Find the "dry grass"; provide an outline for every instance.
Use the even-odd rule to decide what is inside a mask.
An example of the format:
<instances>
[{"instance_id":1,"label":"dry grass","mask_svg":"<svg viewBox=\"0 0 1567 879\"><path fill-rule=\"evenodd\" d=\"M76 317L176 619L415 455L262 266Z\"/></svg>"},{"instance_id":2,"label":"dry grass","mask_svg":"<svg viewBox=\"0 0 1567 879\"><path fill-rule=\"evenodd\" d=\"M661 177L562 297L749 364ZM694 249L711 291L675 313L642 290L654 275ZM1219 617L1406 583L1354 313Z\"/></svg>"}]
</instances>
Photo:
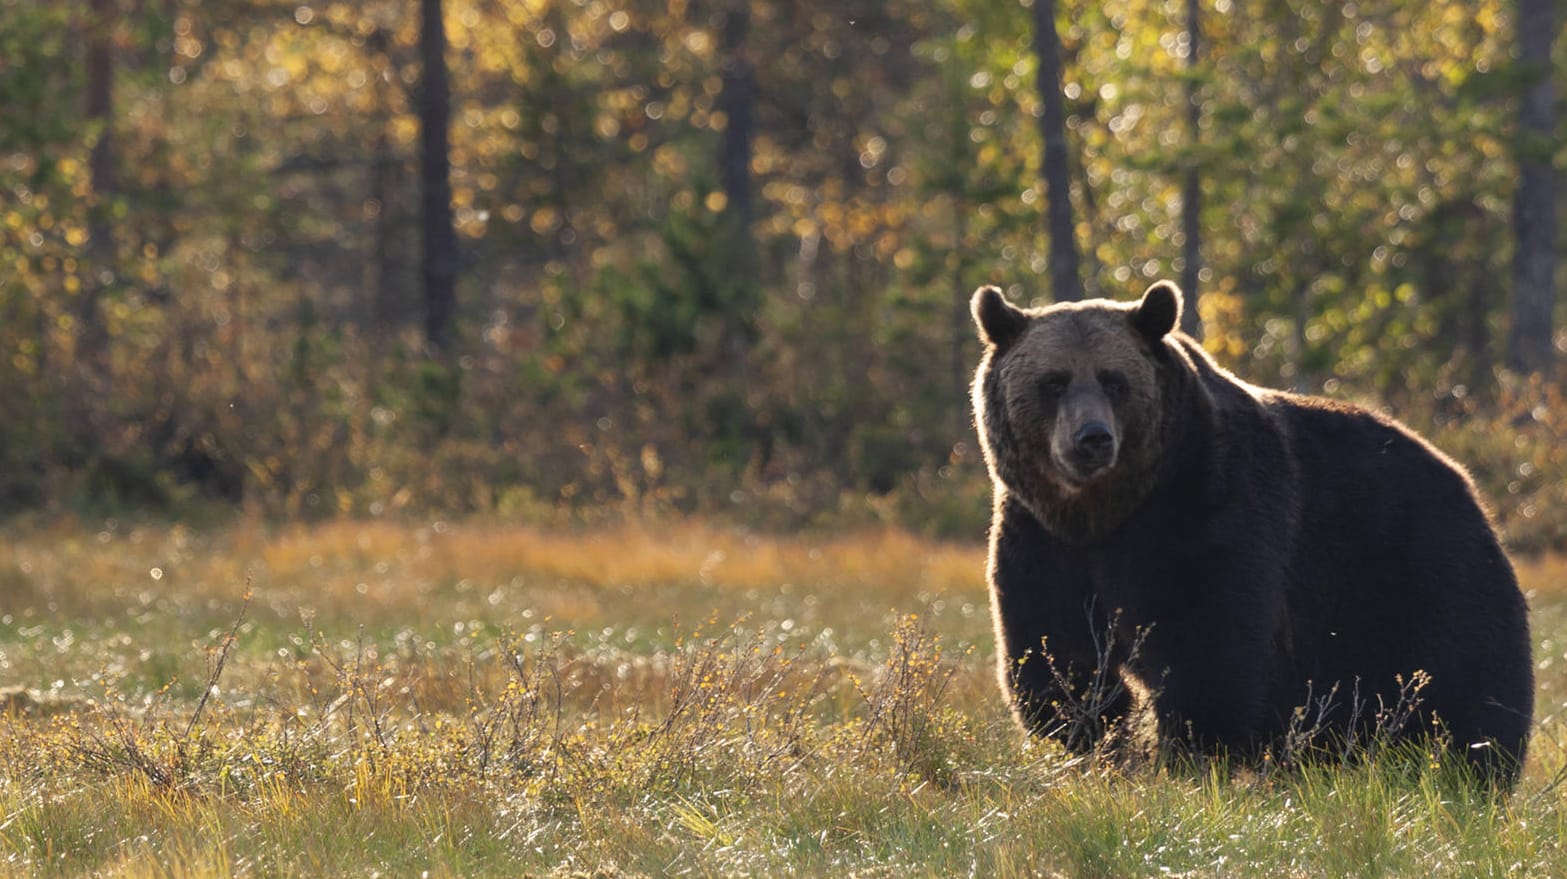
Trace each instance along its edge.
<instances>
[{"instance_id":1,"label":"dry grass","mask_svg":"<svg viewBox=\"0 0 1567 879\"><path fill-rule=\"evenodd\" d=\"M155 526L92 528L62 522L12 531L0 545L0 679L15 684L0 696L0 875L812 875L1561 876L1566 870L1567 793L1561 782L1567 766L1567 601L1558 558L1520 566L1537 608L1542 722L1523 786L1510 800L1480 796L1445 774L1380 763L1235 779L1224 770L1117 772L1023 742L1002 710L992 674L980 546L931 545L898 533L780 540L692 522L550 532L485 523L241 526L205 533Z\"/></svg>"},{"instance_id":2,"label":"dry grass","mask_svg":"<svg viewBox=\"0 0 1567 879\"><path fill-rule=\"evenodd\" d=\"M202 535L180 527L115 526L90 529L68 522L33 528L0 544L0 583L25 606L96 612L174 602L185 608L209 605L217 613L254 581L259 604L285 614L301 607L325 620L400 621L486 615L485 606L505 610L496 616L517 625L516 609L578 625L600 618L625 624L618 598L638 590L662 594L670 589L738 600L756 592L806 595L806 603L836 600L841 589L857 603L890 607L952 599L983 603L983 552L979 547L928 543L894 530L848 537L772 538L697 523L620 525L592 531L517 528L493 524L345 522L275 527L252 525ZM682 600L675 610L688 610L692 602Z\"/></svg>"}]
</instances>

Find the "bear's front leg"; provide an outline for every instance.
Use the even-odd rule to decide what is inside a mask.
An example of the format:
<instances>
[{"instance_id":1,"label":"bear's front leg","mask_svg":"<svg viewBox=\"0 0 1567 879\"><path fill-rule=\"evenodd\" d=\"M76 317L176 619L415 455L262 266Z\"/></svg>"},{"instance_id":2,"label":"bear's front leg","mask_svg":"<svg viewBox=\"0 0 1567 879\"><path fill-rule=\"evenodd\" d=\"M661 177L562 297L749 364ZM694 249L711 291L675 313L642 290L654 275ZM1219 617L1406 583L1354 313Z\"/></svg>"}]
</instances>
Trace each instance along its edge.
<instances>
[{"instance_id":1,"label":"bear's front leg","mask_svg":"<svg viewBox=\"0 0 1567 879\"><path fill-rule=\"evenodd\" d=\"M1106 737L1132 710L1132 695L1121 677L1117 657L1071 659L1051 648L1049 638L1044 638L1042 649L1007 651L1001 660L1002 686L1019 721L1031 734L1056 740L1075 753L1088 753L1100 745Z\"/></svg>"},{"instance_id":2,"label":"bear's front leg","mask_svg":"<svg viewBox=\"0 0 1567 879\"><path fill-rule=\"evenodd\" d=\"M1061 544L1015 501L1005 500L999 506L991 540L990 579L1001 685L1020 723L1033 734L1054 739L1078 753L1091 751L1130 710L1132 699L1119 674L1125 651L1117 642L1110 617L1093 597L1082 552Z\"/></svg>"},{"instance_id":3,"label":"bear's front leg","mask_svg":"<svg viewBox=\"0 0 1567 879\"><path fill-rule=\"evenodd\" d=\"M1247 760L1257 756L1275 722L1272 692L1277 677L1288 664L1291 639L1281 627L1286 620L1287 565L1293 522L1288 501L1242 496L1231 503L1206 507L1203 515L1178 518L1164 511L1152 517L1158 526L1138 530L1105 556L1107 569L1103 582L1118 590L1113 599L1126 610L1121 623L1145 632L1138 652L1127 665L1149 690L1161 744L1182 751Z\"/></svg>"},{"instance_id":4,"label":"bear's front leg","mask_svg":"<svg viewBox=\"0 0 1567 879\"><path fill-rule=\"evenodd\" d=\"M1263 576L1236 582L1235 590L1226 590L1221 581L1205 580L1206 594L1166 606L1149 629L1140 654L1132 660L1133 671L1150 689L1161 742L1198 753L1250 760L1261 746L1272 666L1278 659L1271 651L1276 604L1266 598L1273 593L1257 586L1269 580Z\"/></svg>"},{"instance_id":5,"label":"bear's front leg","mask_svg":"<svg viewBox=\"0 0 1567 879\"><path fill-rule=\"evenodd\" d=\"M1263 684L1255 658L1243 658L1237 653L1234 663L1213 661L1177 663L1167 666L1153 687L1153 700L1161 742L1181 750L1202 754L1247 760L1253 758L1261 744L1259 738L1263 709Z\"/></svg>"}]
</instances>

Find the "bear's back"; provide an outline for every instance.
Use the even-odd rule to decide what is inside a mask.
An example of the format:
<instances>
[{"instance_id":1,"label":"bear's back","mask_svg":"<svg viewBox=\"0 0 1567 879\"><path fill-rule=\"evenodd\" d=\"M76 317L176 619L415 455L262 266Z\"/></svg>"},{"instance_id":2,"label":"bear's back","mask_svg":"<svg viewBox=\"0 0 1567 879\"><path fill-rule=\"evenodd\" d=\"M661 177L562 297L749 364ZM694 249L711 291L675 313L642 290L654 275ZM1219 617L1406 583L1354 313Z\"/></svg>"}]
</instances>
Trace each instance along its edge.
<instances>
[{"instance_id":1,"label":"bear's back","mask_svg":"<svg viewBox=\"0 0 1567 879\"><path fill-rule=\"evenodd\" d=\"M1285 429L1299 472L1299 521L1287 591L1295 613L1297 645L1305 649L1303 672L1319 680L1382 679L1420 669L1432 674L1436 692L1426 693L1453 714L1456 692L1501 687L1490 696L1509 706L1529 704L1526 607L1492 525L1465 471L1399 423L1356 406L1293 394L1267 393L1265 403ZM1510 672L1521 660L1525 671L1519 676Z\"/></svg>"},{"instance_id":2,"label":"bear's back","mask_svg":"<svg viewBox=\"0 0 1567 879\"><path fill-rule=\"evenodd\" d=\"M1265 391L1262 400L1284 432L1299 473L1302 525L1308 528L1354 529L1357 543L1386 550L1396 545L1417 520L1435 515L1461 518L1467 527L1486 517L1468 477L1458 465L1399 423L1358 406L1315 397Z\"/></svg>"}]
</instances>

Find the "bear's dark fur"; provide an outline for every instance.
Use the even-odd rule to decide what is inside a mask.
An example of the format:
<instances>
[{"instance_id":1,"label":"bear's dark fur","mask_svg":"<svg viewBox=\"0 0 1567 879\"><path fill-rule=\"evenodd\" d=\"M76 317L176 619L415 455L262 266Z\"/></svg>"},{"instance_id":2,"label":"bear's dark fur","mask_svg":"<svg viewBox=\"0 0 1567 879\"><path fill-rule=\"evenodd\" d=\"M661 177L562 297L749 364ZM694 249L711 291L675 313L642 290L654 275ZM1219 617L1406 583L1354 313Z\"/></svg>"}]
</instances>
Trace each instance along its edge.
<instances>
[{"instance_id":1,"label":"bear's dark fur","mask_svg":"<svg viewBox=\"0 0 1567 879\"><path fill-rule=\"evenodd\" d=\"M988 571L1004 689L1024 726L1087 751L1138 706L1148 709L1163 745L1256 759L1281 745L1300 707L1337 742L1361 741L1419 680L1427 680L1403 736L1441 735L1485 776L1509 785L1524 759L1534 710L1531 649L1525 600L1469 477L1453 462L1391 419L1351 405L1254 387L1219 368L1193 340L1177 331L1181 294L1161 281L1134 304L1094 300L1025 311L988 286L976 292L972 306L986 350L973 387L977 424L995 489Z\"/></svg>"}]
</instances>

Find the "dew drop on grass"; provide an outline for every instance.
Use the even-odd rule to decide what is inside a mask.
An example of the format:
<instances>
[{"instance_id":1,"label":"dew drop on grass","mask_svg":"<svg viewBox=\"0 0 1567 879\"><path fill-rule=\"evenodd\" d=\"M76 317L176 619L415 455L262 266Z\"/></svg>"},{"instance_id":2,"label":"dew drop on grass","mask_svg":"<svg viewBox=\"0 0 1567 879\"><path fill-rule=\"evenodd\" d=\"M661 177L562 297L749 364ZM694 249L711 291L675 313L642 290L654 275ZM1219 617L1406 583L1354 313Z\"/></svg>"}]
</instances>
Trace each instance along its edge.
<instances>
[{"instance_id":1,"label":"dew drop on grass","mask_svg":"<svg viewBox=\"0 0 1567 879\"><path fill-rule=\"evenodd\" d=\"M163 570L159 567L152 567L149 572L152 579L156 581L162 579L163 575Z\"/></svg>"}]
</instances>

